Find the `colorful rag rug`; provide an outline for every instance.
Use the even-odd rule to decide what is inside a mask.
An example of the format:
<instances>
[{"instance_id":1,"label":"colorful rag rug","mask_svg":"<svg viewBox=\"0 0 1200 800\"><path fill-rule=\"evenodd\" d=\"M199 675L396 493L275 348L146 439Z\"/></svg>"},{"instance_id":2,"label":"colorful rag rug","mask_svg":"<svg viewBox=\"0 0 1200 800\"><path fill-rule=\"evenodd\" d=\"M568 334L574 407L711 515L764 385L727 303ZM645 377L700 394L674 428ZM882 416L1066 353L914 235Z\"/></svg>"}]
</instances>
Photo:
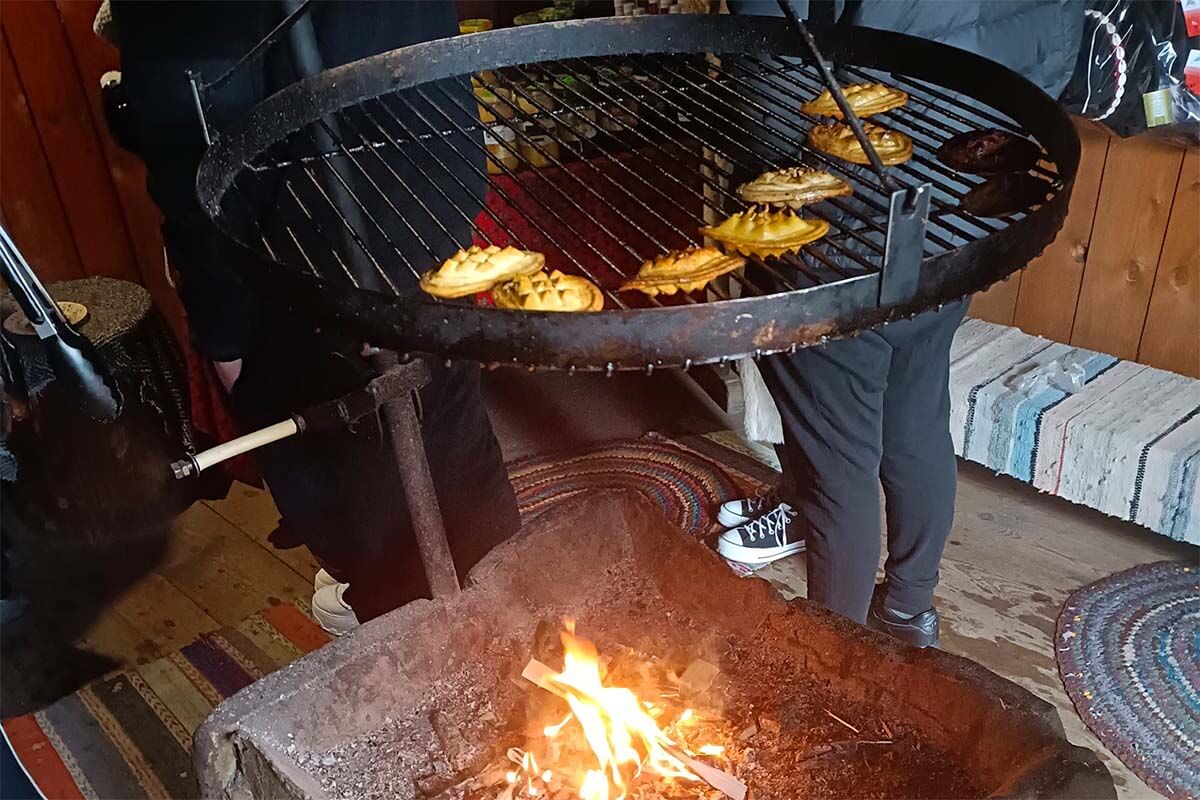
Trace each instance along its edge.
<instances>
[{"instance_id":1,"label":"colorful rag rug","mask_svg":"<svg viewBox=\"0 0 1200 800\"><path fill-rule=\"evenodd\" d=\"M256 614L236 626L205 635L174 654L96 682L38 712L4 721L3 729L34 782L48 798L184 798L198 794L190 757L191 735L217 704L258 678L323 645L329 638L305 613L292 605L280 605ZM652 433L638 440L609 443L582 454L529 457L508 466L523 518L528 520L563 501L588 491L624 488L642 492L662 508L664 514L689 535L702 536L711 530L715 508L725 500L751 495L778 478L766 455L756 452L729 431L675 440Z\"/></svg>"},{"instance_id":2,"label":"colorful rag rug","mask_svg":"<svg viewBox=\"0 0 1200 800\"><path fill-rule=\"evenodd\" d=\"M1033 485L1040 490L1144 526L1171 538L1200 545L1200 381L1195 379L1023 333L1015 328L968 318L957 332L950 355L951 429L957 455ZM1058 376L1056 367L1079 370L1082 386L1076 390Z\"/></svg>"},{"instance_id":3,"label":"colorful rag rug","mask_svg":"<svg viewBox=\"0 0 1200 800\"><path fill-rule=\"evenodd\" d=\"M57 800L64 798L193 798L199 793L190 755L192 734L217 704L252 682L328 642L328 635L299 608L285 604L263 610L237 625L206 634L173 654L93 683L41 711L4 721L3 729L15 753L45 797Z\"/></svg>"},{"instance_id":4,"label":"colorful rag rug","mask_svg":"<svg viewBox=\"0 0 1200 800\"><path fill-rule=\"evenodd\" d=\"M1177 562L1161 562L1128 569L1079 589L1069 597L1057 623L1057 660L1062 681L1081 718L1102 743L1150 786L1167 797L1195 800L1200 797L1200 567Z\"/></svg>"},{"instance_id":5,"label":"colorful rag rug","mask_svg":"<svg viewBox=\"0 0 1200 800\"><path fill-rule=\"evenodd\" d=\"M750 451L741 448L735 436L724 432L705 436L691 436L676 440L652 433L638 440L609 443L584 453L565 456L537 455L510 463L509 474L525 522L565 500L590 490L629 489L642 493L659 506L667 517L689 536L705 536L714 524L716 507L726 500L750 496L779 476Z\"/></svg>"}]
</instances>

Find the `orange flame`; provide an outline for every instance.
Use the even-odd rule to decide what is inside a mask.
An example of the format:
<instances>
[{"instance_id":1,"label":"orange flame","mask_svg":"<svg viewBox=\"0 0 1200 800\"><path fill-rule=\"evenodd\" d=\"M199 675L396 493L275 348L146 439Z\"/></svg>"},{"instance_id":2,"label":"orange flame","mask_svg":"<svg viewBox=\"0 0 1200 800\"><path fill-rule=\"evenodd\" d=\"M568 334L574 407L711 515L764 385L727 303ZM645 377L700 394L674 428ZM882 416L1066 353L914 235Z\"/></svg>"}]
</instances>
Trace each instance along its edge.
<instances>
[{"instance_id":1,"label":"orange flame","mask_svg":"<svg viewBox=\"0 0 1200 800\"><path fill-rule=\"evenodd\" d=\"M667 750L678 747L662 730L646 707L630 689L604 686L602 682L599 656L594 645L589 641L574 635L573 624L569 622L562 636L564 648L564 670L546 677L546 687L565 698L572 712L564 722L545 728L547 737L556 736L573 717L580 723L586 740L596 759L596 766L583 774L579 794L580 800L624 800L633 779L644 771L669 779L700 780Z\"/></svg>"}]
</instances>

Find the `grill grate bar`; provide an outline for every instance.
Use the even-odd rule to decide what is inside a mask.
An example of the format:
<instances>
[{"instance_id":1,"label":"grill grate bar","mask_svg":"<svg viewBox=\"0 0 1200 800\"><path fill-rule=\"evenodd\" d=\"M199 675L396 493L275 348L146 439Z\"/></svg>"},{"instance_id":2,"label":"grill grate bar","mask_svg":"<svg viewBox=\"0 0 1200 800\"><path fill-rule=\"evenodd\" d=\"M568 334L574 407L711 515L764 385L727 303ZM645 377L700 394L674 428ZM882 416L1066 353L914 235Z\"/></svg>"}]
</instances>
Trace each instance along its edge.
<instances>
[{"instance_id":1,"label":"grill grate bar","mask_svg":"<svg viewBox=\"0 0 1200 800\"><path fill-rule=\"evenodd\" d=\"M834 170L873 190L876 196L859 191L857 199L880 214L880 219L887 219L887 208L878 197L882 197L884 190L867 176L855 174L848 170L846 165L806 145L801 141L775 128L765 129L773 136L805 153ZM860 220L879 233L884 231L880 223L860 214L840 199L831 199L831 203L836 207ZM796 156L782 149L765 138L758 138L759 142L783 156L784 161L778 162L774 166L789 166L795 163ZM753 124L758 122L740 106L749 98L722 84L717 84L735 95L739 102L734 104L733 110ZM757 102L749 101L759 110L789 127L806 135L808 131L799 127ZM952 249L956 245L931 231L927 233L929 239L948 249ZM724 102L721 98L677 73L672 73L718 102ZM750 146L725 134L727 138L757 158L762 158L761 154L754 153ZM752 132L735 122L728 116L723 120L745 135L752 136ZM703 106L700 101L687 97L691 102Z\"/></svg>"},{"instance_id":2,"label":"grill grate bar","mask_svg":"<svg viewBox=\"0 0 1200 800\"><path fill-rule=\"evenodd\" d=\"M930 107L950 118L972 127L980 127L980 121L987 127L992 126L1024 136L1018 124L1005 117L1001 117L986 110L965 104L946 92L917 79L890 73L890 77L903 85L904 89L911 95L917 94ZM979 121L974 122L969 119L965 119L963 115L970 115ZM952 111L943 104L947 104L958 111Z\"/></svg>"},{"instance_id":3,"label":"grill grate bar","mask_svg":"<svg viewBox=\"0 0 1200 800\"><path fill-rule=\"evenodd\" d=\"M490 182L487 172L476 164L474 159L465 159L471 169L489 182L491 190L496 192L511 208L517 209L521 206L500 186ZM397 98L432 131L437 130L426 116L402 93L392 95ZM529 222L537 232L559 249L565 249L561 241L534 218L530 218ZM481 152L485 160L496 164L507 175L515 180L515 174L496 159L491 159L486 147L475 141L473 137L467 137L472 145ZM397 116L383 99L378 98L379 105L408 136L412 134L403 121ZM461 134L466 132L440 108L422 93L422 98L452 124ZM630 308L615 293L605 290L605 294L622 308ZM590 243L585 241L585 245L604 261L611 264L605 256L594 248ZM594 282L599 283L595 276L582 265L578 264L581 271ZM551 214L562 223L561 216L551 208ZM518 237L514 235L514 239L524 246L528 246Z\"/></svg>"},{"instance_id":4,"label":"grill grate bar","mask_svg":"<svg viewBox=\"0 0 1200 800\"><path fill-rule=\"evenodd\" d=\"M522 153L510 143L500 139L499 145L513 155L524 169L537 176L578 212L586 217L588 213L584 208ZM590 189L558 160L520 129L513 128L514 133L554 164L562 172L569 175L578 183ZM628 253L640 264L645 259L626 242L609 231L604 231L607 237ZM624 277L629 277L629 271L619 267L605 254L591 245L582 237L576 237L584 242L615 272ZM569 229L571 224L560 216L552 206L533 197L532 202L539 208L547 211ZM467 114L475 113L474 109L453 97L439 86L443 95ZM574 264L602 289L604 285L577 260L573 259ZM515 181L520 181L511 169L488 155L489 160L498 166ZM680 293L684 302L690 304L698 303L690 294ZM433 103L421 88L416 89L427 102ZM619 214L617 209L601 197L601 202ZM655 297L648 297L653 304L662 305ZM615 292L605 290L606 294L615 299ZM569 251L561 249L570 257ZM661 244L656 242L661 249Z\"/></svg>"},{"instance_id":5,"label":"grill grate bar","mask_svg":"<svg viewBox=\"0 0 1200 800\"><path fill-rule=\"evenodd\" d=\"M481 238L491 245L492 241L485 231L476 225L476 220L456 201L448 195L440 182L434 180L421 164L410 156L404 147L394 147L396 151L437 191L441 198L463 218ZM344 111L338 112L338 116L363 142L367 141L365 134L353 121L350 116ZM435 216L422 199L410 191L427 215L434 217L441 229L448 239L455 240L454 236ZM397 182L403 184L404 180L390 163L379 154L377 149L372 148L372 152ZM369 113L364 105L359 109L365 119L386 139L391 138L387 133ZM449 173L454 178L454 173Z\"/></svg>"},{"instance_id":6,"label":"grill grate bar","mask_svg":"<svg viewBox=\"0 0 1200 800\"><path fill-rule=\"evenodd\" d=\"M425 214L431 218L442 232L447 240L462 244L425 202L396 171L394 167L374 148L368 148L382 166L398 184L403 185ZM434 188L442 198L469 224L474 226L474 221L460 205L450 197L440 185L433 182L423 168L409 157L401 147L401 154ZM336 118L359 138L360 142L365 142L366 138L363 132L345 111L337 112ZM373 185L397 215L402 216L386 194L372 181Z\"/></svg>"},{"instance_id":7,"label":"grill grate bar","mask_svg":"<svg viewBox=\"0 0 1200 800\"><path fill-rule=\"evenodd\" d=\"M673 109L687 114L691 124L701 125L712 133L739 149L749 153L753 163L737 159L718 149L711 139L703 142L704 146L716 153L719 157L740 168L755 173L761 170L759 163L765 163L772 168L791 165L795 161L794 156L774 145L767 144L783 157L783 161L769 161L760 153L756 153L748 144L717 128L695 112L687 112L677 104L670 104ZM857 253L832 241L828 244L835 247L845 256L858 262L867 269L879 270L867 262ZM830 200L833 205L882 232L884 228L857 214L838 199ZM710 113L709 108L700 101L690 97L677 88L667 85L669 89L679 94L705 113ZM672 102L647 83L646 90L668 103ZM729 123L743 132L750 133L734 123ZM838 225L837 221L826 219L834 225ZM601 78L600 73L592 72L597 78ZM882 206L876 203L877 208L882 209ZM611 84L621 89L619 85ZM651 78L660 82L658 78Z\"/></svg>"},{"instance_id":8,"label":"grill grate bar","mask_svg":"<svg viewBox=\"0 0 1200 800\"><path fill-rule=\"evenodd\" d=\"M692 211L688 209L671 196L624 163L621 158L613 158L609 161L618 166L640 184L652 190L684 213L691 215ZM686 240L694 239L694 233L685 232L636 195L627 193L631 199L666 226ZM534 96L530 95L517 84L505 78L502 73L497 73L497 77L527 102L546 114L553 115L553 110L547 107ZM572 153L587 163L592 170L602 177L611 185L621 188L611 177L599 170L591 159L587 159L583 152L567 143L565 138L561 141ZM731 274L731 278L756 294L762 294L761 290L742 275L736 272ZM684 188L704 205L711 205L703 193L681 183ZM652 237L631 220L621 214L622 218L665 250L670 249ZM516 109L517 113L529 118L528 113L502 96L508 106ZM712 285L709 290L722 299L730 299L727 295ZM529 75L518 68L519 73ZM664 174L669 174L662 170L658 170Z\"/></svg>"},{"instance_id":9,"label":"grill grate bar","mask_svg":"<svg viewBox=\"0 0 1200 800\"><path fill-rule=\"evenodd\" d=\"M677 154L672 153L660 144L644 134L640 129L641 125L645 125L661 135L667 135L649 119L642 119L638 127L629 129L640 139L672 159L677 158ZM619 121L617 117L601 105L587 98L551 73L551 79L588 103L607 119ZM740 198L719 182L710 179L701 168L698 174L705 184L739 205L743 202ZM640 148L635 148L634 152L657 172L672 179L676 183L694 193L691 188L647 157ZM773 266L768 263L762 266L778 281L791 290L797 288ZM598 89L602 96L615 104L627 113L633 113L623 103L602 90ZM860 239L870 245L877 246L850 228L841 228L843 232ZM706 196L698 195L704 203L718 213L723 213ZM602 126L598 129L619 143L619 137ZM851 251L847 251L835 242L830 241L832 246L853 257L857 255ZM815 210L813 214L829 221L836 227L836 220L830 220ZM863 261L864 268L871 269L870 265ZM546 67L538 65L542 71L546 73ZM741 282L743 276L739 275L735 277ZM523 74L529 74L519 68ZM709 163L709 167L715 166ZM676 203L677 207L683 208Z\"/></svg>"},{"instance_id":10,"label":"grill grate bar","mask_svg":"<svg viewBox=\"0 0 1200 800\"><path fill-rule=\"evenodd\" d=\"M421 234L412 223L396 206L390 195L382 189L358 160L354 153L350 152L342 142L340 131L335 131L323 118L316 123L332 138L339 143L339 148L367 182L383 200L388 207L429 254L431 258L437 258L437 252ZM421 198L392 170L393 175L401 187L415 200L425 213L445 235L447 239L454 240L453 236L438 217L432 212ZM393 249L400 253L399 248L394 244L381 224L375 220L363 203L359 202L368 217ZM391 168L374 149L370 150L386 167ZM331 161L330 168L334 169Z\"/></svg>"},{"instance_id":11,"label":"grill grate bar","mask_svg":"<svg viewBox=\"0 0 1200 800\"><path fill-rule=\"evenodd\" d=\"M952 196L960 195L963 190L951 186L945 178L969 190L975 185L965 176L950 170L932 158L923 156L919 148L914 147L914 153L910 160L893 168L906 172L921 181L928 181ZM1000 227L945 202L935 195L932 199L932 203L940 207L946 215L954 215L987 232L997 232ZM899 123L894 112L887 112L879 116L889 119L889 126L915 139L928 141L935 145L941 144L938 140L923 132L919 132L911 125ZM923 165L936 174L915 170L911 165L915 163ZM809 86L819 91L825 88L809 82Z\"/></svg>"},{"instance_id":12,"label":"grill grate bar","mask_svg":"<svg viewBox=\"0 0 1200 800\"><path fill-rule=\"evenodd\" d=\"M420 86L413 90L432 108L445 118L457 132L465 137L480 151L485 159L496 165L509 177L516 181L516 174L499 160L491 158L487 148L470 136L460 125L441 108L431 100ZM531 218L530 223L554 245L566 252L564 245L538 222ZM401 92L392 96L399 98L411 111L419 116L433 130L437 130L419 110ZM521 208L510 195L498 185L489 181L492 189L514 209ZM584 245L613 269L617 269L606 255L594 247L590 242L583 240ZM614 292L604 289L605 294L622 308L630 307ZM565 226L570 224L551 206L547 205L545 207L555 219ZM581 264L577 264L581 271L596 284L602 286L599 280ZM488 180L487 172L471 160L471 168ZM407 131L402 121L393 114L393 119ZM542 175L544 182L555 185ZM380 103L386 108L386 103Z\"/></svg>"},{"instance_id":13,"label":"grill grate bar","mask_svg":"<svg viewBox=\"0 0 1200 800\"><path fill-rule=\"evenodd\" d=\"M806 146L802 142L775 129L767 129L768 133L787 144L811 155L816 159L836 170L845 173L845 166L822 153ZM727 102L703 86L696 83L667 66L664 70L718 103ZM653 75L651 79L665 86L670 90L703 110L708 110L703 102L688 95L678 88L665 83L657 76ZM775 165L790 165L796 156L765 140L760 139L761 142L787 160ZM715 131L747 152L754 158L762 158L761 154L754 152L746 142L737 140L719 131ZM854 176L881 196L885 196L886 192L868 177ZM756 135L747 128L724 117L730 126L742 134L752 138ZM754 108L772 118L784 121L780 116L761 104L753 101ZM738 115L753 124L758 122L736 103L733 109ZM875 199L870 202L878 211L886 210ZM688 66L706 80L711 82L711 77ZM733 89L720 85L732 93ZM736 95L740 99L745 100L744 95ZM709 63L710 68L717 69L713 64Z\"/></svg>"},{"instance_id":14,"label":"grill grate bar","mask_svg":"<svg viewBox=\"0 0 1200 800\"><path fill-rule=\"evenodd\" d=\"M230 198L236 198L242 201L248 211L245 218L249 220L254 229L254 232L262 243L268 256L273 260L277 261L278 257L271 245L262 228L259 217L249 199L245 197L236 179L231 185L229 193ZM319 273L310 266L310 271L319 277Z\"/></svg>"},{"instance_id":15,"label":"grill grate bar","mask_svg":"<svg viewBox=\"0 0 1200 800\"><path fill-rule=\"evenodd\" d=\"M666 170L645 154L643 148L637 147L629 152L646 164L656 173L666 178L698 198L705 206L720 212L702 192L697 192L677 176ZM618 118L605 108L580 93L573 87L545 69L543 65L534 65L554 82L593 107L599 115L624 127ZM619 158L612 160L658 194L684 213L691 214L691 210L679 203L676 199L629 168ZM672 159L677 157L641 131L639 126L628 129L649 146L653 147ZM708 179L702 168L698 173L702 182L736 202L740 200L719 182ZM623 144L616 133L602 125L593 127L597 136L602 133L618 145ZM758 288L749 286L745 276L733 272L734 279L748 288L752 288L759 294L763 293ZM775 278L791 290L796 290L782 275L775 274ZM533 78L525 68L515 66L514 71L528 78ZM656 132L661 132L649 119L640 121ZM685 234L672 224L674 230L689 239L695 238L692 234ZM768 266L767 270L773 272L775 268ZM539 102L538 107L545 109Z\"/></svg>"},{"instance_id":16,"label":"grill grate bar","mask_svg":"<svg viewBox=\"0 0 1200 800\"><path fill-rule=\"evenodd\" d=\"M380 133L431 185L435 186L444 199L454 207L473 228L478 235L491 245L493 240L477 223L477 217L473 217L447 196L439 181L435 180L386 129L382 123L371 113L369 104L365 103L358 107L363 115ZM442 157L428 147L424 140L428 133L410 139L430 158L469 196L473 191L454 170L450 168ZM481 211L489 216L512 240L520 242L520 237L492 210L483 203ZM391 111L379 99L371 102L380 107L395 119Z\"/></svg>"},{"instance_id":17,"label":"grill grate bar","mask_svg":"<svg viewBox=\"0 0 1200 800\"><path fill-rule=\"evenodd\" d=\"M393 291L399 293L368 242L386 246L415 277L412 250L396 243L410 240L436 261L440 236L461 246L451 229L462 219L478 240L491 244L498 231L527 249L540 249L533 233L560 251L577 271L597 284L617 308L632 306L587 265L591 261L626 279L647 259L700 237L684 220L702 223L746 206L733 183L761 172L807 162L821 165L855 184L853 198L833 198L803 211L830 224L830 234L795 254L747 260L751 268L708 286L709 299L763 295L850 280L880 272L889 197L877 177L805 144L814 119L798 108L825 85L801 62L775 55L739 55L720 61L711 56L648 53L617 57L583 57L505 67L477 76L494 95L488 103L507 133L480 140L491 127L478 118L483 101L435 81L365 101L316 120L288 141L306 138L309 146L286 153L287 160L262 158L247 170L257 181L275 170L298 170L307 183L303 193L285 176L286 194L305 222L297 231L277 208L281 230L312 273L320 275L320 262L305 247L315 233L353 282L354 274L338 250L360 251ZM905 107L886 114L889 125L915 139L914 157L893 172L937 187L923 251L930 256L1006 226L969 214L951 203L983 179L950 171L928 155L945 138L982 123L1012 126L998 117L963 105L943 93L897 75L897 81L929 114ZM466 200L478 191L463 178L464 166L484 180L508 211ZM638 297L633 307L699 303L690 292L672 298ZM581 200L611 219L613 225L594 224L585 237L573 217L598 220ZM436 203L404 177L411 170L437 194ZM259 241L273 259L278 250L253 216ZM840 67L844 74L874 80L863 68ZM504 217L512 213L531 228L523 234ZM456 222L434 210L442 202ZM326 209L338 220L329 230ZM447 150L434 143L455 140Z\"/></svg>"},{"instance_id":18,"label":"grill grate bar","mask_svg":"<svg viewBox=\"0 0 1200 800\"><path fill-rule=\"evenodd\" d=\"M535 65L546 76L550 77L552 81L585 102L595 109L596 114L605 116L605 119L619 122L617 116L576 89L553 74L547 71L545 66ZM687 185L675 175L662 168L640 148L635 148L632 152L657 173L673 181L676 185L694 193L691 187ZM706 173L706 169L702 167L697 173L703 183L714 191L739 204L743 201L719 181L711 180ZM638 139L670 158L676 158L677 156L641 131L641 125L630 129ZM764 263L761 268L767 271L772 278L788 291L793 291L799 289L772 265ZM642 179L663 197L684 212L691 212L675 199L643 179ZM595 128L597 134L604 133L606 137L612 138L616 143L620 144L620 138L603 125ZM696 193L703 203L715 212L720 213L720 209L716 209L710 200L701 193ZM642 121L654 132L666 136L654 122L647 120ZM740 283L746 285L747 278L739 273L733 273ZM527 77L530 77L528 72L521 67L516 67L516 71ZM708 162L705 167L714 168L715 164ZM757 293L762 293L760 288Z\"/></svg>"},{"instance_id":19,"label":"grill grate bar","mask_svg":"<svg viewBox=\"0 0 1200 800\"><path fill-rule=\"evenodd\" d=\"M657 246L659 253L671 249L633 220L620 209L583 180L534 139L526 134L519 125L513 130L551 163L570 176L572 180L641 235ZM564 138L558 138L558 142L609 185L624 191L625 195L664 225L687 241L692 235L685 232L636 195L626 190L609 175L601 170L593 159L587 158L583 152L567 142ZM532 106L553 119L553 112L538 99L498 72L497 79ZM498 98L513 110L515 116L535 126L540 124L540 120L501 94L497 94ZM629 167L619 158L610 158L609 162L618 166L640 184L655 190L664 197L670 198ZM638 259L639 264L647 259L614 235L615 239ZM711 285L709 289L721 299L729 299L728 295Z\"/></svg>"},{"instance_id":20,"label":"grill grate bar","mask_svg":"<svg viewBox=\"0 0 1200 800\"><path fill-rule=\"evenodd\" d=\"M890 77L914 99L924 107L926 121L940 127L952 135L964 132L962 127L956 128L940 121L938 115L954 121L971 129L994 127L1025 137L1018 124L966 105L941 92L927 88L925 84L916 84L910 79L891 73ZM1056 166L1052 161L1044 160L1031 169L1055 181L1060 177ZM964 113L980 115L976 120L969 119L946 108L947 103L956 104ZM869 74L858 68L847 68L865 78L873 79ZM927 92L934 94L939 103L922 93ZM902 110L916 118L917 114L906 108Z\"/></svg>"},{"instance_id":21,"label":"grill grate bar","mask_svg":"<svg viewBox=\"0 0 1200 800\"><path fill-rule=\"evenodd\" d=\"M538 177L581 214L587 217L587 212L573 198L528 160L529 159L510 143L500 139L499 144L516 158L524 168ZM630 245L610 232L606 232L607 236L638 261L644 260ZM620 268L605 254L589 244L590 248L614 271L623 276L628 277L628 272ZM552 206L534 199L534 203L539 207L549 212L563 224L569 227L570 223L563 219ZM545 157L550 158L548 153L523 132L514 129L514 133L533 146ZM456 100L442 88L442 92L450 102L454 103L467 113L474 111ZM494 159L489 159L515 180L518 180L515 173L505 165ZM576 259L575 264L596 284L602 286L598 278L589 272ZM688 294L680 293L686 303L695 304L696 300ZM556 158L554 162L562 172L571 174L578 182L578 177L566 170ZM416 89L427 101L431 102L421 89ZM660 304L655 297L649 299L656 305ZM615 296L614 292L606 291L609 296Z\"/></svg>"},{"instance_id":22,"label":"grill grate bar","mask_svg":"<svg viewBox=\"0 0 1200 800\"><path fill-rule=\"evenodd\" d=\"M960 217L971 225L988 232L996 232L999 228L945 202L935 195L931 198L932 204L942 209L946 214ZM960 195L962 191L949 185L935 175L915 170L907 163L891 167L912 176L919 182L930 182L952 196ZM801 103L811 99L795 92L791 87L797 85L794 81L788 85L782 85L766 76L752 72L741 66L750 78L768 85L774 90ZM912 161L923 164L935 172L948 176L957 183L968 187L972 185L936 162L923 156L915 147ZM810 90L822 91L825 87L815 77L793 68L786 73L804 78ZM946 219L945 227L954 229L953 233L971 238L978 234L974 231L966 230ZM796 114L816 125L818 120L802 112L797 108ZM804 131L804 129L787 119L779 118L796 131ZM736 94L736 90L717 81L724 90ZM773 72L770 66L756 59L756 63ZM905 133L912 132L893 126ZM725 72L733 80L737 77ZM713 69L724 72L718 67Z\"/></svg>"},{"instance_id":23,"label":"grill grate bar","mask_svg":"<svg viewBox=\"0 0 1200 800\"><path fill-rule=\"evenodd\" d=\"M711 140L703 141L703 146L731 165L756 175L761 169L760 161L773 168L780 165L774 162L766 162L761 155L748 148L744 143L721 131L697 115L688 117L690 121L700 124L738 148L750 153L753 163L740 160L721 150ZM830 223L835 235L807 247L830 246L846 257L856 261L868 270L879 269L865 261L858 253L843 246L836 239L836 230L855 238L882 256L883 249L879 244L864 237L845 225L835 217L829 216L815 207L809 207L809 211L814 215ZM729 197L739 208L744 202L726 187L718 184L720 192ZM636 102L639 98L627 88L618 84L610 83L611 87L621 92ZM627 113L634 113L628 107L616 100L597 86L597 90L607 99L618 104ZM863 218L864 223L882 233L882 227ZM829 201L840 209L849 211L838 199ZM665 97L646 86L646 90L669 103ZM683 109L673 103L671 109L683 114ZM593 69L592 74L599 80L602 76ZM731 177L728 172L721 170L721 174L726 178ZM706 113L708 108L700 104ZM723 210L714 208L719 214Z\"/></svg>"},{"instance_id":24,"label":"grill grate bar","mask_svg":"<svg viewBox=\"0 0 1200 800\"><path fill-rule=\"evenodd\" d=\"M1051 241L1066 213L1074 151L1070 125L1029 83L932 41L920 46L886 31L830 29L821 45L836 61L864 55L877 67L838 66L840 77L873 76L909 91L911 102L874 120L912 137L915 151L906 163L876 172L816 149L810 136L821 117L798 111L824 85L811 61L780 37L779 19L662 19L631 27L600 20L565 46L547 25L496 36L484 53L466 37L415 45L312 76L265 99L214 141L198 173L196 195L222 231L296 272L292 279L266 267L282 298L296 296L295 313L330 316L379 346L491 364L567 370L656 370L789 351L918 313L1003 278ZM759 256L692 293L651 297L617 288L642 265L662 253L702 242L732 250L700 232L758 204L740 199L740 186L764 171L811 166L849 180L854 192L796 210L829 231L822 239L778 256ZM479 296L441 302L420 292L414 278L471 241L543 252L547 264L597 283L610 314L507 313L478 306ZM996 125L1038 131L1047 176L1055 158L1064 178L1047 188L1059 196L1022 214L999 218L973 216L962 207L963 196L984 179L946 169L936 151L950 135ZM927 224L903 251L921 259L920 284L880 295L893 190L919 183L934 191ZM930 86L890 74L911 70Z\"/></svg>"},{"instance_id":25,"label":"grill grate bar","mask_svg":"<svg viewBox=\"0 0 1200 800\"><path fill-rule=\"evenodd\" d=\"M327 235L323 227L300 198L290 181L285 181L285 188L297 206L308 220L319 237L332 241ZM314 274L319 274L317 268L309 256L292 227L281 219L281 223L290 240ZM331 248L334 257L353 285L358 286L357 282L350 268L343 260L337 247Z\"/></svg>"},{"instance_id":26,"label":"grill grate bar","mask_svg":"<svg viewBox=\"0 0 1200 800\"><path fill-rule=\"evenodd\" d=\"M312 165L303 165L301 172L317 190L318 193L324 200L358 248L368 259L385 282L393 292L398 292L395 285L355 228L346 218L344 214L327 192L321 181L313 175ZM310 214L300 201L288 179L286 184L294 200L301 205L302 211L315 222L315 218ZM419 274L401 251L397 251L403 263L414 275ZM356 287L359 285L357 278L339 257L339 261ZM320 162L329 165L331 171L341 182L341 176L332 166L332 161ZM361 203L351 191L351 196L361 209ZM372 222L378 223L371 216ZM334 253L338 248L333 247ZM344 180L341 185L345 186Z\"/></svg>"},{"instance_id":27,"label":"grill grate bar","mask_svg":"<svg viewBox=\"0 0 1200 800\"><path fill-rule=\"evenodd\" d=\"M639 126L631 129L637 137L673 160L678 156L646 135L639 129L643 124L659 135L668 136L648 118L642 120ZM723 184L708 177L703 168L698 173L702 182L719 194L740 205L743 201ZM586 102L607 119L619 121L617 117L601 105L583 95L551 73L551 79ZM633 151L643 160L658 172L668 177L685 188L690 189L675 176L662 169L639 148ZM764 262L763 267L772 277L790 290L797 288L773 266ZM597 91L606 99L615 104L627 113L631 113L628 107L619 100L597 87ZM708 198L701 195L703 202L716 213L723 213ZM841 228L843 232L861 239L869 244L874 245L851 229ZM619 138L612 132L602 126L598 129L619 143ZM835 242L829 241L832 246L852 256L852 251L847 251ZM814 214L836 225L836 220L830 220L821 213L814 210ZM714 149L715 153L727 161L731 160ZM709 168L716 168L714 164L707 162L705 166ZM545 73L547 69L542 65L536 65ZM863 262L865 267L871 269L870 265Z\"/></svg>"}]
</instances>

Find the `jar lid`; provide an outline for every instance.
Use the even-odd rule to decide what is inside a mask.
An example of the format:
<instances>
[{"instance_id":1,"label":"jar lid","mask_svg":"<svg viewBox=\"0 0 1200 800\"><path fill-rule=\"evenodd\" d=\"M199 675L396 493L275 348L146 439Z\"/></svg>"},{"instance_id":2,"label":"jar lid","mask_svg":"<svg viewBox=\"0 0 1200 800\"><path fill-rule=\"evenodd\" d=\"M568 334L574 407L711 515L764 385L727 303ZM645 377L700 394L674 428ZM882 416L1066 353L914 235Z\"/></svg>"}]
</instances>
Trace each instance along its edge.
<instances>
[{"instance_id":1,"label":"jar lid","mask_svg":"<svg viewBox=\"0 0 1200 800\"><path fill-rule=\"evenodd\" d=\"M36 334L34 327L23 311L18 310L4 319L3 326L6 331L14 335L31 336ZM87 319L89 313L86 306L80 303L69 301L58 301L57 305L65 318L72 325L78 325Z\"/></svg>"},{"instance_id":2,"label":"jar lid","mask_svg":"<svg viewBox=\"0 0 1200 800\"><path fill-rule=\"evenodd\" d=\"M510 142L514 141L516 137L516 132L507 126L499 125L484 128L485 142L486 144L489 137L496 141Z\"/></svg>"},{"instance_id":3,"label":"jar lid","mask_svg":"<svg viewBox=\"0 0 1200 800\"><path fill-rule=\"evenodd\" d=\"M494 26L492 19L482 18L467 19L459 22L459 30L460 34L465 34L474 33L492 30Z\"/></svg>"}]
</instances>

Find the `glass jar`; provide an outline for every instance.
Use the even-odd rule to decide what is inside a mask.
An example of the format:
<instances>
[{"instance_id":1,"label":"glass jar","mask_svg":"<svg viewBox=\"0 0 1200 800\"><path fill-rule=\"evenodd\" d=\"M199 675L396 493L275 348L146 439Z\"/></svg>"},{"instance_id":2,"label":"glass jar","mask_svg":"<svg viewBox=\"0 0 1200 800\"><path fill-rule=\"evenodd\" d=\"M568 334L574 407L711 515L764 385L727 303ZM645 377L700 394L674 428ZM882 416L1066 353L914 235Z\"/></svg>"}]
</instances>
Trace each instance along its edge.
<instances>
[{"instance_id":1,"label":"glass jar","mask_svg":"<svg viewBox=\"0 0 1200 800\"><path fill-rule=\"evenodd\" d=\"M504 174L504 170L501 165L515 171L520 165L519 159L513 149L517 149L515 144L516 134L511 128L501 125L493 125L484 129L484 143L489 154L487 162L487 173L495 175Z\"/></svg>"}]
</instances>

